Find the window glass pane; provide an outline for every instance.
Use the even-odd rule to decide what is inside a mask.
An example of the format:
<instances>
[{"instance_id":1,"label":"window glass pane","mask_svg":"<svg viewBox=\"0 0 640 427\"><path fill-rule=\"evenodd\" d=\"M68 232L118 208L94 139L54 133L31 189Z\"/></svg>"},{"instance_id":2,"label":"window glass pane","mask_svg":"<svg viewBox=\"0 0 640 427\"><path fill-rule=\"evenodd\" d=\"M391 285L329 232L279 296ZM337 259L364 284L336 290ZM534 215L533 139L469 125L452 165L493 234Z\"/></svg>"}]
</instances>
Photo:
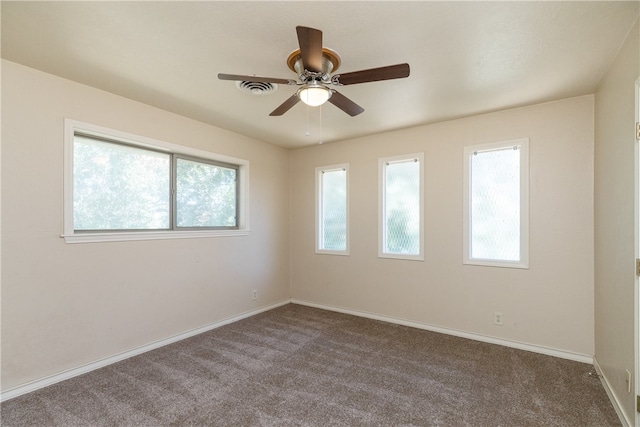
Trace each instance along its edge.
<instances>
[{"instance_id":1,"label":"window glass pane","mask_svg":"<svg viewBox=\"0 0 640 427\"><path fill-rule=\"evenodd\" d=\"M169 215L170 207L170 156L166 154L127 146L76 135L74 141L73 204L75 230L114 230L167 229L170 225Z\"/></svg>"},{"instance_id":2,"label":"window glass pane","mask_svg":"<svg viewBox=\"0 0 640 427\"><path fill-rule=\"evenodd\" d=\"M471 154L471 257L479 259L514 261L520 260L520 150L510 148L491 151L479 152Z\"/></svg>"},{"instance_id":3,"label":"window glass pane","mask_svg":"<svg viewBox=\"0 0 640 427\"><path fill-rule=\"evenodd\" d=\"M177 227L236 227L237 201L236 181L237 169L217 165L178 158L176 169L176 199Z\"/></svg>"},{"instance_id":4,"label":"window glass pane","mask_svg":"<svg viewBox=\"0 0 640 427\"><path fill-rule=\"evenodd\" d=\"M322 190L321 199L321 236L320 249L329 250L345 251L347 248L347 170L339 169L341 170L321 171L321 177L322 181L321 186Z\"/></svg>"},{"instance_id":5,"label":"window glass pane","mask_svg":"<svg viewBox=\"0 0 640 427\"><path fill-rule=\"evenodd\" d=\"M387 164L385 171L385 231L386 235L384 252L391 254L407 254L416 255L420 254L420 161L413 160Z\"/></svg>"}]
</instances>

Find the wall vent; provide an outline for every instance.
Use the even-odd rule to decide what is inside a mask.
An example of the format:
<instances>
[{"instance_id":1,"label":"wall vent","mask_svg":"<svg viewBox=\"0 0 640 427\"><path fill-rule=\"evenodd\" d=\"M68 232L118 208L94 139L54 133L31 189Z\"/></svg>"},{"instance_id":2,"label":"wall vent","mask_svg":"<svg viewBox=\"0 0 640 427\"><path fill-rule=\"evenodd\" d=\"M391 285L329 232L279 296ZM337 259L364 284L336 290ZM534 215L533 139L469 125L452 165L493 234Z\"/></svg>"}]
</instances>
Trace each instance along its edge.
<instances>
[{"instance_id":1,"label":"wall vent","mask_svg":"<svg viewBox=\"0 0 640 427\"><path fill-rule=\"evenodd\" d=\"M236 81L236 87L243 92L248 93L254 95L266 95L275 92L279 86L277 84L262 82L240 81Z\"/></svg>"}]
</instances>

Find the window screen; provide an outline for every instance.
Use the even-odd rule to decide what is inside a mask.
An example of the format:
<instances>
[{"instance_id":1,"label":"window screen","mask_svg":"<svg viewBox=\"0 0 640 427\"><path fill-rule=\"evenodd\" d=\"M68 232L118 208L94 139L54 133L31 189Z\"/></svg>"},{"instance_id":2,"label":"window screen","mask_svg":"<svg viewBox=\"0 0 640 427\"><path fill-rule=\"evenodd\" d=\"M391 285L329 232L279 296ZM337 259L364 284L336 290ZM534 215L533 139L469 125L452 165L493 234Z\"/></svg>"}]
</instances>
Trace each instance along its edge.
<instances>
[{"instance_id":1,"label":"window screen","mask_svg":"<svg viewBox=\"0 0 640 427\"><path fill-rule=\"evenodd\" d=\"M382 237L381 241L380 256L387 256L399 258L422 258L422 224L423 218L422 205L422 154L406 157L387 159L381 159L381 233Z\"/></svg>"},{"instance_id":2,"label":"window screen","mask_svg":"<svg viewBox=\"0 0 640 427\"><path fill-rule=\"evenodd\" d=\"M465 246L464 263L473 264L526 268L528 264L528 139L465 147Z\"/></svg>"},{"instance_id":3,"label":"window screen","mask_svg":"<svg viewBox=\"0 0 640 427\"><path fill-rule=\"evenodd\" d=\"M474 153L471 158L471 258L514 261L520 260L520 154L517 147Z\"/></svg>"},{"instance_id":4,"label":"window screen","mask_svg":"<svg viewBox=\"0 0 640 427\"><path fill-rule=\"evenodd\" d=\"M321 251L346 253L348 249L348 165L341 165L336 167L318 168L316 176L317 182L317 198L318 202L317 225L317 250Z\"/></svg>"}]
</instances>

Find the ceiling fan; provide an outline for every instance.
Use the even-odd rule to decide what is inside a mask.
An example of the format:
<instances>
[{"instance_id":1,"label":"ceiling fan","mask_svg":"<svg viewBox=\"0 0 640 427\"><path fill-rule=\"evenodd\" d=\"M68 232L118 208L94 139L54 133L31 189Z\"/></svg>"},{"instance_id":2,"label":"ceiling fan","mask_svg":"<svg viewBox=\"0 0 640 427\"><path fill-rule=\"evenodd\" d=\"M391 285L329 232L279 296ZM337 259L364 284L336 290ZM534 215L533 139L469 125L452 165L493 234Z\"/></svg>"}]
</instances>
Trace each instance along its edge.
<instances>
[{"instance_id":1,"label":"ceiling fan","mask_svg":"<svg viewBox=\"0 0 640 427\"><path fill-rule=\"evenodd\" d=\"M298 80L244 75L218 74L218 79L246 82L285 84L300 86L296 93L270 113L270 116L281 116L300 101L310 106L318 106L328 101L351 116L355 116L363 112L363 108L331 87L329 85L340 86L409 77L410 68L407 63L375 68L340 74L330 74L338 70L341 62L340 56L334 51L322 46L322 30L301 26L296 26L299 48L291 53L287 60L288 67L298 75Z\"/></svg>"}]
</instances>

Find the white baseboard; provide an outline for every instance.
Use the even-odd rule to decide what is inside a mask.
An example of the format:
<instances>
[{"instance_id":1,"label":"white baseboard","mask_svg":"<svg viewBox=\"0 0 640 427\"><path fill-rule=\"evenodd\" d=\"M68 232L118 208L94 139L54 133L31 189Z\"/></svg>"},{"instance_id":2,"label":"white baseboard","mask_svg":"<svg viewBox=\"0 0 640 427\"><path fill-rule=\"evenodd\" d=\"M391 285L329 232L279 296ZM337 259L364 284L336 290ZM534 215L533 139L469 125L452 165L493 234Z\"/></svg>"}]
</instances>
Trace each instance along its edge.
<instances>
[{"instance_id":1,"label":"white baseboard","mask_svg":"<svg viewBox=\"0 0 640 427\"><path fill-rule=\"evenodd\" d=\"M585 363L593 364L593 356L582 354L541 346L472 333L427 324L393 317L328 305L314 303L302 300L292 299L291 303L303 305L372 319L416 328L474 340L528 351Z\"/></svg>"},{"instance_id":2,"label":"white baseboard","mask_svg":"<svg viewBox=\"0 0 640 427\"><path fill-rule=\"evenodd\" d=\"M281 306L290 303L298 304L387 322L460 337L548 355L590 364L594 364L594 358L591 356L540 346L460 331L452 329L361 311L292 299L240 314L209 325L192 330L108 357L68 370L0 392L0 401L5 401L42 388L89 372L146 352L217 328L237 321ZM619 407L615 407L618 412ZM609 389L605 387L609 393Z\"/></svg>"},{"instance_id":3,"label":"white baseboard","mask_svg":"<svg viewBox=\"0 0 640 427\"><path fill-rule=\"evenodd\" d=\"M105 358L37 380L5 390L0 393L0 402L14 398L19 396L45 387L89 372L123 360L173 343L223 326L240 320L281 306L290 303L290 299L285 301L230 317L215 323L198 328L164 339L160 340Z\"/></svg>"},{"instance_id":4,"label":"white baseboard","mask_svg":"<svg viewBox=\"0 0 640 427\"><path fill-rule=\"evenodd\" d=\"M628 419L625 414L620 403L607 378L604 374L597 360L597 357L594 356L594 362L593 364L598 375L609 398L623 426L624 427L632 427L634 424L634 422Z\"/></svg>"}]
</instances>

